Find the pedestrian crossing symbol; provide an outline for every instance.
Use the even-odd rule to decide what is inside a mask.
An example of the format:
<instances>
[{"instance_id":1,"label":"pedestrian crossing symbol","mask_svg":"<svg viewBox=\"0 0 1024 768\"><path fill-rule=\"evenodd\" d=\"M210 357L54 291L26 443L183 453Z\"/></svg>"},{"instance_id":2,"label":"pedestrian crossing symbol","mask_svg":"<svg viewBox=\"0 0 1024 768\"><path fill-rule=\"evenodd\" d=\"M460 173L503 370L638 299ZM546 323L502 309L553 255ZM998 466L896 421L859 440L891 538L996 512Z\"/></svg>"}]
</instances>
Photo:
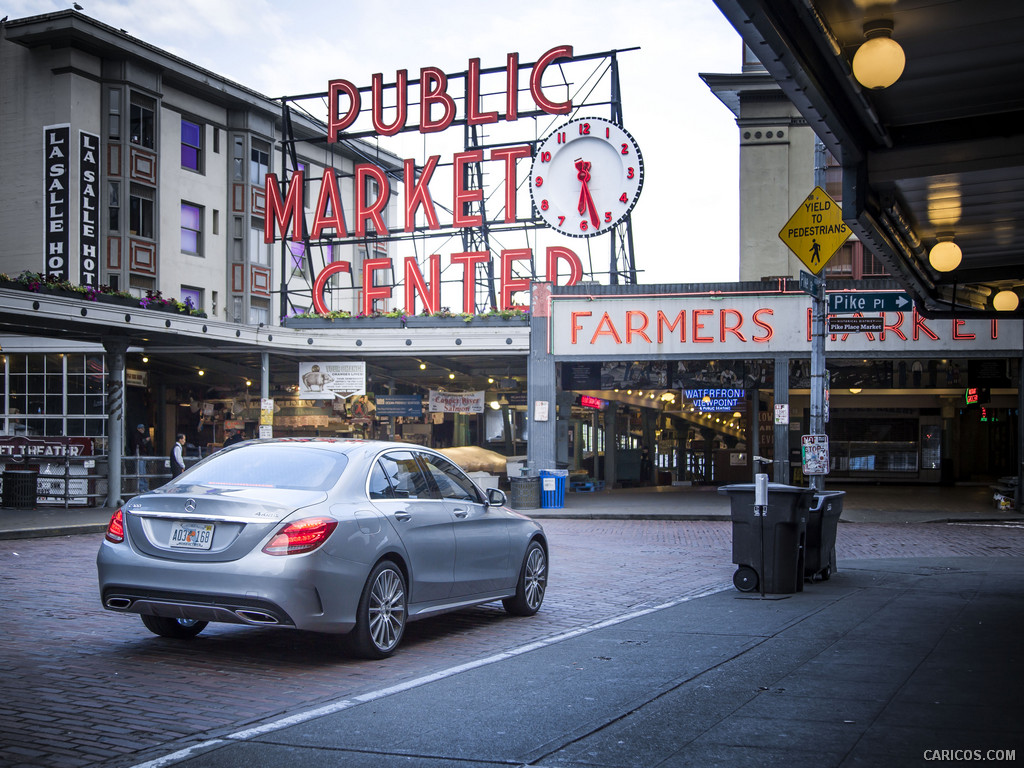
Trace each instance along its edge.
<instances>
[{"instance_id":1,"label":"pedestrian crossing symbol","mask_svg":"<svg viewBox=\"0 0 1024 768\"><path fill-rule=\"evenodd\" d=\"M852 234L848 226L843 222L841 208L821 187L815 187L780 231L778 236L813 274L818 274L833 255Z\"/></svg>"}]
</instances>

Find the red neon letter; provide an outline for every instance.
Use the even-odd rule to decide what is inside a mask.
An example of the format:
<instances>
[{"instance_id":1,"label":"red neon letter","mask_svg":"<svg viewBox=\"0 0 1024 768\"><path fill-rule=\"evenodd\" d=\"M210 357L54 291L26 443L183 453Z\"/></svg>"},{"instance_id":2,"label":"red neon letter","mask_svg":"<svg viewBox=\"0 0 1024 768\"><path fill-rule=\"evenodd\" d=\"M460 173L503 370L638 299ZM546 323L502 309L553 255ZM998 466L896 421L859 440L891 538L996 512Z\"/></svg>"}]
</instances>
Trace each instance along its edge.
<instances>
[{"instance_id":1,"label":"red neon letter","mask_svg":"<svg viewBox=\"0 0 1024 768\"><path fill-rule=\"evenodd\" d=\"M512 294L517 291L528 291L530 286L530 278L512 278L512 262L517 261L531 261L533 252L529 249L511 249L501 251L501 264L499 309L527 309L528 305L517 305L512 303Z\"/></svg>"},{"instance_id":2,"label":"red neon letter","mask_svg":"<svg viewBox=\"0 0 1024 768\"><path fill-rule=\"evenodd\" d=\"M490 156L491 160L503 160L505 164L504 182L505 196L505 214L504 219L505 223L511 223L515 221L517 212L516 199L517 183L516 161L520 158L530 157L531 151L529 146L523 146L493 149Z\"/></svg>"},{"instance_id":3,"label":"red neon letter","mask_svg":"<svg viewBox=\"0 0 1024 768\"><path fill-rule=\"evenodd\" d=\"M327 228L333 228L336 236L340 238L348 238L348 232L345 224L343 210L338 189L335 168L325 168L315 212L314 220L310 236L314 241L320 239L323 230Z\"/></svg>"},{"instance_id":4,"label":"red neon letter","mask_svg":"<svg viewBox=\"0 0 1024 768\"><path fill-rule=\"evenodd\" d=\"M614 325L606 311L600 320L590 343L594 344L599 336L608 335L614 339L616 344L622 344L621 339L614 326Z\"/></svg>"},{"instance_id":5,"label":"red neon letter","mask_svg":"<svg viewBox=\"0 0 1024 768\"><path fill-rule=\"evenodd\" d=\"M530 89L533 99L539 108L550 114L568 114L572 108L571 100L563 102L554 102L546 98L542 91L541 83L544 71L548 65L561 58L572 58L573 48L570 44L553 48L544 54L534 65L530 78Z\"/></svg>"},{"instance_id":6,"label":"red neon letter","mask_svg":"<svg viewBox=\"0 0 1024 768\"><path fill-rule=\"evenodd\" d=\"M724 343L726 339L726 333L732 333L741 341L745 343L746 339L740 330L743 323L743 316L739 311L732 309L725 309L720 311L720 341ZM727 316L732 315L735 319L735 324L731 325L727 324Z\"/></svg>"},{"instance_id":7,"label":"red neon letter","mask_svg":"<svg viewBox=\"0 0 1024 768\"><path fill-rule=\"evenodd\" d=\"M440 225L428 187L430 179L440 159L440 155L435 155L428 158L427 163L416 180L415 161L411 159L404 159L405 219L404 231L409 232L414 231L416 209L422 204L427 221L429 229L439 229Z\"/></svg>"},{"instance_id":8,"label":"red neon letter","mask_svg":"<svg viewBox=\"0 0 1024 768\"><path fill-rule=\"evenodd\" d=\"M705 327L700 318L714 314L714 310L693 310L693 318L692 322L693 334L693 342L698 343L709 343L714 341L713 337L703 337L698 335L700 331Z\"/></svg>"},{"instance_id":9,"label":"red neon letter","mask_svg":"<svg viewBox=\"0 0 1024 768\"><path fill-rule=\"evenodd\" d=\"M632 338L634 333L644 339L647 343L651 343L651 338L644 332L649 324L649 318L647 314L641 311L626 311L626 344L632 343ZM633 318L638 316L641 320L641 325L637 328L633 328Z\"/></svg>"},{"instance_id":10,"label":"red neon letter","mask_svg":"<svg viewBox=\"0 0 1024 768\"><path fill-rule=\"evenodd\" d=\"M391 258L376 258L374 259L365 259L362 266L363 276L363 303L362 314L369 315L373 313L375 300L390 298L392 294L391 285L374 285L374 276L375 272L384 270L391 271L393 267Z\"/></svg>"},{"instance_id":11,"label":"red neon letter","mask_svg":"<svg viewBox=\"0 0 1024 768\"><path fill-rule=\"evenodd\" d=\"M673 331L678 324L679 330L679 342L686 342L686 315L685 310L679 312L674 321L670 323L667 316L659 309L657 317L657 342L660 344L664 342L664 331Z\"/></svg>"},{"instance_id":12,"label":"red neon letter","mask_svg":"<svg viewBox=\"0 0 1024 768\"><path fill-rule=\"evenodd\" d=\"M437 253L429 257L430 286L425 281L415 257L406 257L404 273L405 277L405 311L410 314L416 314L416 292L422 297L425 311L433 314L440 311L440 289L441 285L440 268L440 257Z\"/></svg>"},{"instance_id":13,"label":"red neon letter","mask_svg":"<svg viewBox=\"0 0 1024 768\"><path fill-rule=\"evenodd\" d=\"M506 121L511 122L518 119L518 83L519 57L518 53L509 53L507 57L506 80Z\"/></svg>"},{"instance_id":14,"label":"red neon letter","mask_svg":"<svg viewBox=\"0 0 1024 768\"><path fill-rule=\"evenodd\" d=\"M905 341L908 339L900 329L904 318L904 313L900 312L896 312L896 320L894 324L890 325L885 322L886 313L882 313L880 313L883 318L883 329L879 336L880 341L885 341L886 337L886 331L891 331L897 335L901 340Z\"/></svg>"},{"instance_id":15,"label":"red neon letter","mask_svg":"<svg viewBox=\"0 0 1024 768\"><path fill-rule=\"evenodd\" d=\"M771 317L774 313L772 309L764 308L760 308L753 313L752 317L753 323L766 332L761 336L756 335L752 336L752 341L759 343L764 343L768 342L772 339L774 331L772 326L766 322L763 322L760 317L763 313Z\"/></svg>"},{"instance_id":16,"label":"red neon letter","mask_svg":"<svg viewBox=\"0 0 1024 768\"><path fill-rule=\"evenodd\" d=\"M407 70L396 71L396 118L389 126L383 123L383 76L379 73L372 75L372 101L371 114L374 131L382 135L389 136L397 134L405 125L407 117Z\"/></svg>"},{"instance_id":17,"label":"red neon letter","mask_svg":"<svg viewBox=\"0 0 1024 768\"><path fill-rule=\"evenodd\" d=\"M489 251L479 251L477 252L469 252L453 253L450 258L452 264L464 264L463 287L463 313L475 313L475 281L476 265L488 261L490 257Z\"/></svg>"},{"instance_id":18,"label":"red neon letter","mask_svg":"<svg viewBox=\"0 0 1024 768\"><path fill-rule=\"evenodd\" d=\"M327 280L335 274L344 272L351 274L351 266L349 262L345 261L337 261L326 265L319 273L314 282L312 293L313 305L316 312L320 314L326 314L330 311L325 302L323 296L323 292L326 286Z\"/></svg>"},{"instance_id":19,"label":"red neon letter","mask_svg":"<svg viewBox=\"0 0 1024 768\"><path fill-rule=\"evenodd\" d=\"M578 331L583 329L582 325L577 324L577 318L584 317L589 317L593 314L590 312L581 312L573 311L571 314L571 344L576 345L578 340Z\"/></svg>"},{"instance_id":20,"label":"red neon letter","mask_svg":"<svg viewBox=\"0 0 1024 768\"><path fill-rule=\"evenodd\" d=\"M355 237L362 237L366 236L366 221L371 220L374 230L378 235L385 236L389 234L381 213L386 207L390 194L390 187L388 179L383 170L373 164L358 164L355 169L355 204L356 210ZM377 181L379 191L376 200L369 202L367 198L368 187L367 182L368 177Z\"/></svg>"},{"instance_id":21,"label":"red neon letter","mask_svg":"<svg viewBox=\"0 0 1024 768\"><path fill-rule=\"evenodd\" d=\"M482 225L482 217L478 215L467 215L464 210L466 205L483 199L483 188L466 190L466 182L468 182L466 165L470 163L479 163L483 158L483 152L478 150L468 152L456 153L453 160L454 188L453 211L453 227L470 227Z\"/></svg>"},{"instance_id":22,"label":"red neon letter","mask_svg":"<svg viewBox=\"0 0 1024 768\"><path fill-rule=\"evenodd\" d=\"M953 319L953 340L975 340L976 336L974 333L961 333L960 329L966 321L961 319Z\"/></svg>"},{"instance_id":23,"label":"red neon letter","mask_svg":"<svg viewBox=\"0 0 1024 768\"><path fill-rule=\"evenodd\" d=\"M567 247L559 246L549 246L546 250L546 280L557 286L558 270L558 261L563 260L569 263L570 271L566 286L571 286L576 284L582 279L583 273L582 263L577 255Z\"/></svg>"},{"instance_id":24,"label":"red neon letter","mask_svg":"<svg viewBox=\"0 0 1024 768\"><path fill-rule=\"evenodd\" d=\"M466 77L466 121L468 125L475 125L498 122L498 115L496 111L480 113L480 58L471 58L469 62L469 67Z\"/></svg>"},{"instance_id":25,"label":"red neon letter","mask_svg":"<svg viewBox=\"0 0 1024 768\"><path fill-rule=\"evenodd\" d=\"M920 316L915 308L912 313L913 323L913 330L912 335L914 342L920 338L920 332L924 332L928 337L934 341L940 340L937 334L925 325L924 318Z\"/></svg>"},{"instance_id":26,"label":"red neon letter","mask_svg":"<svg viewBox=\"0 0 1024 768\"><path fill-rule=\"evenodd\" d=\"M274 224L280 228L282 239L286 239L289 225L292 229L292 241L302 241L302 211L303 171L296 171L289 180L287 194L285 200L281 199L276 174L268 173L265 178L266 212L264 227L264 243L274 243Z\"/></svg>"},{"instance_id":27,"label":"red neon letter","mask_svg":"<svg viewBox=\"0 0 1024 768\"><path fill-rule=\"evenodd\" d=\"M420 82L420 132L425 133L442 131L450 125L455 116L456 108L454 100L446 91L448 82L445 73L436 67L425 67L421 69ZM443 106L442 116L440 120L432 120L430 115L432 106L439 103Z\"/></svg>"},{"instance_id":28,"label":"red neon letter","mask_svg":"<svg viewBox=\"0 0 1024 768\"><path fill-rule=\"evenodd\" d=\"M360 96L359 91L350 81L340 79L329 81L329 87L328 134L327 139L328 143L337 143L337 133L350 126L357 118L360 110ZM349 96L350 104L347 113L341 118L338 114L338 97L341 92Z\"/></svg>"}]
</instances>

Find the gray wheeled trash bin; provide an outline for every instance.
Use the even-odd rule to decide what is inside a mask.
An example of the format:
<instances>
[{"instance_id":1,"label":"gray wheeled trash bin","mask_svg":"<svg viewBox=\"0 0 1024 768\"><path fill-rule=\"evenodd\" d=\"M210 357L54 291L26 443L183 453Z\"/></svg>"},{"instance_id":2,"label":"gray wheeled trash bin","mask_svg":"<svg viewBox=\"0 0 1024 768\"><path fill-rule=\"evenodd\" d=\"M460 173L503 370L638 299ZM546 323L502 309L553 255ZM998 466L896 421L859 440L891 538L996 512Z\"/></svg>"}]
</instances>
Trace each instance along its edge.
<instances>
[{"instance_id":1,"label":"gray wheeled trash bin","mask_svg":"<svg viewBox=\"0 0 1024 768\"><path fill-rule=\"evenodd\" d=\"M836 560L835 547L838 523L842 512L844 491L823 491L815 494L814 501L808 512L804 573L805 577L811 579L819 576L821 580L828 580L836 570Z\"/></svg>"},{"instance_id":2,"label":"gray wheeled trash bin","mask_svg":"<svg viewBox=\"0 0 1024 768\"><path fill-rule=\"evenodd\" d=\"M510 482L511 490L509 502L511 507L518 510L539 508L541 504L541 481L539 477L511 477Z\"/></svg>"},{"instance_id":3,"label":"gray wheeled trash bin","mask_svg":"<svg viewBox=\"0 0 1024 768\"><path fill-rule=\"evenodd\" d=\"M768 483L768 504L762 518L755 508L755 484L731 484L719 488L719 493L730 496L733 530L732 561L739 566L733 577L735 587L742 592L752 592L760 586L762 593L789 594L802 591L804 576L804 548L808 513L813 497L813 489L773 483Z\"/></svg>"}]
</instances>

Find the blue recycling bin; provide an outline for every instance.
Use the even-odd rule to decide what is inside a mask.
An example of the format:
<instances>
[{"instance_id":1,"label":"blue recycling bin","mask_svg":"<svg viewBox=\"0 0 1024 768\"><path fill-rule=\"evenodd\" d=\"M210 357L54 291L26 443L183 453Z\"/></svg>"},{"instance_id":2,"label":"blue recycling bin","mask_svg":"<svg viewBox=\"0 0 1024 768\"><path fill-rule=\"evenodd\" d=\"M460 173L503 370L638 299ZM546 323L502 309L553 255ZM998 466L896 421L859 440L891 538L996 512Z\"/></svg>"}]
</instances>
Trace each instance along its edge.
<instances>
[{"instance_id":1,"label":"blue recycling bin","mask_svg":"<svg viewBox=\"0 0 1024 768\"><path fill-rule=\"evenodd\" d=\"M541 492L541 509L560 509L564 507L565 493L568 470L540 470Z\"/></svg>"}]
</instances>

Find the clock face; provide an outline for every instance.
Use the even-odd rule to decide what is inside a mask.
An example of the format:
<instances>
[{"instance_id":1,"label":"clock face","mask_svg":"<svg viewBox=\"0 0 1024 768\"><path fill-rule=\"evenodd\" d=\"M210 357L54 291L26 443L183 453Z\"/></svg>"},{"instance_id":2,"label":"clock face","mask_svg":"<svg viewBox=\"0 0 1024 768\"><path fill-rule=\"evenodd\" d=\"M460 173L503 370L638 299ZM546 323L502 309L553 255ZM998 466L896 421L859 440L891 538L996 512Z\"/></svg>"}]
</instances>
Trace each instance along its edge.
<instances>
[{"instance_id":1,"label":"clock face","mask_svg":"<svg viewBox=\"0 0 1024 768\"><path fill-rule=\"evenodd\" d=\"M601 118L578 118L563 125L541 142L534 157L530 177L530 188L535 210L554 230L572 237L591 237L607 231L622 221L636 204L643 182L643 160L637 143L628 132L611 121Z\"/></svg>"}]
</instances>

